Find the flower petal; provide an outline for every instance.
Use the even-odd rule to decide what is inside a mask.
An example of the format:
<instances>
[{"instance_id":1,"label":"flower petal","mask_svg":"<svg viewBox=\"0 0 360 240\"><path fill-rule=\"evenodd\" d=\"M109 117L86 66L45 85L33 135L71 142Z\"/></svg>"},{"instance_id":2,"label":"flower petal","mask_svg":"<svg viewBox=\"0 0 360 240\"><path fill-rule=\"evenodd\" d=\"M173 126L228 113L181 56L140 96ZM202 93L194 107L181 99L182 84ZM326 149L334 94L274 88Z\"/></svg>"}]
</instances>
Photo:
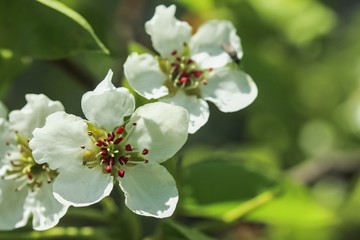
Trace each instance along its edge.
<instances>
[{"instance_id":1,"label":"flower petal","mask_svg":"<svg viewBox=\"0 0 360 240\"><path fill-rule=\"evenodd\" d=\"M128 133L133 126L132 123L136 123L136 125L129 136L127 142L139 149L148 149L147 159L150 161L161 162L165 161L174 155L183 145L187 139L188 125L189 124L188 113L184 108L160 102L152 103L139 107L131 117L129 123L125 126Z\"/></svg>"},{"instance_id":2,"label":"flower petal","mask_svg":"<svg viewBox=\"0 0 360 240\"><path fill-rule=\"evenodd\" d=\"M92 143L87 133L87 125L84 120L76 116L62 112L57 112L50 115L46 120L44 127L35 129L33 133L34 137L30 140L29 145L32 150L33 157L38 164L48 163L50 168L53 169L70 166L75 163L82 163L83 155L85 151L81 146L92 146Z\"/></svg>"},{"instance_id":3,"label":"flower petal","mask_svg":"<svg viewBox=\"0 0 360 240\"><path fill-rule=\"evenodd\" d=\"M58 101L52 101L46 96L42 94L26 94L25 97L28 103L21 109L10 112L9 117L9 121L11 125L12 129L18 131L20 135L30 138L33 130L38 127L42 127L44 125L46 117L51 114L57 111L63 111L64 109L63 105Z\"/></svg>"},{"instance_id":4,"label":"flower petal","mask_svg":"<svg viewBox=\"0 0 360 240\"><path fill-rule=\"evenodd\" d=\"M8 111L5 105L0 101L0 118L7 118Z\"/></svg>"},{"instance_id":5,"label":"flower petal","mask_svg":"<svg viewBox=\"0 0 360 240\"><path fill-rule=\"evenodd\" d=\"M109 195L112 190L113 186L113 178L111 175L103 173L101 167L95 167L90 169L86 166L83 166L81 162L72 165L65 168L60 169L57 177L54 182L53 188L53 192L56 199L61 203L65 205L72 205L77 207L86 206L99 202L100 200Z\"/></svg>"},{"instance_id":6,"label":"flower petal","mask_svg":"<svg viewBox=\"0 0 360 240\"><path fill-rule=\"evenodd\" d=\"M161 99L160 101L171 104L184 107L189 113L189 127L188 132L191 134L195 133L198 130L208 121L209 115L209 108L207 102L202 99L195 96L189 96L182 92L182 91L178 91L174 96Z\"/></svg>"},{"instance_id":7,"label":"flower petal","mask_svg":"<svg viewBox=\"0 0 360 240\"><path fill-rule=\"evenodd\" d=\"M190 46L192 58L195 62L199 64L201 68L218 68L223 66L232 61L230 55L233 54L239 59L241 59L243 55L240 39L236 32L236 30L231 22L224 20L213 20L207 22L201 26L191 39Z\"/></svg>"},{"instance_id":8,"label":"flower petal","mask_svg":"<svg viewBox=\"0 0 360 240\"><path fill-rule=\"evenodd\" d=\"M127 79L131 87L138 93L148 99L159 98L168 94L169 93L168 88L164 86L164 82L167 78L165 74L161 70L158 62L152 55L148 54L144 54L138 55L137 53L133 53L129 55L124 65L124 72Z\"/></svg>"},{"instance_id":9,"label":"flower petal","mask_svg":"<svg viewBox=\"0 0 360 240\"><path fill-rule=\"evenodd\" d=\"M24 207L25 200L28 194L28 188L24 188L19 191L14 190L22 183L12 180L5 180L0 178L0 209L1 215L0 226L0 230L9 230L25 226L29 217L30 213L25 211Z\"/></svg>"},{"instance_id":10,"label":"flower petal","mask_svg":"<svg viewBox=\"0 0 360 240\"><path fill-rule=\"evenodd\" d=\"M180 21L175 18L175 14L176 8L174 4L169 7L165 7L164 4L156 7L154 16L150 20L145 23L145 31L150 35L154 48L159 52L161 56L166 57L171 56L171 53L175 50L180 53L184 47L184 43L188 43L191 37L192 29L190 25L186 22Z\"/></svg>"},{"instance_id":11,"label":"flower petal","mask_svg":"<svg viewBox=\"0 0 360 240\"><path fill-rule=\"evenodd\" d=\"M16 150L12 147L17 145L16 139L16 135L15 135L13 130L10 129L10 125L5 119L1 118L0 119L0 159L3 159L6 154L10 151Z\"/></svg>"},{"instance_id":12,"label":"flower petal","mask_svg":"<svg viewBox=\"0 0 360 240\"><path fill-rule=\"evenodd\" d=\"M222 68L214 71L209 76L207 85L201 86L201 93L204 99L212 102L218 107L220 111L227 112L234 112L242 109L246 107L254 101L257 96L257 89L256 85L253 81L250 76L245 73L241 71L228 68Z\"/></svg>"},{"instance_id":13,"label":"flower petal","mask_svg":"<svg viewBox=\"0 0 360 240\"><path fill-rule=\"evenodd\" d=\"M37 189L33 192L30 192L28 196L24 205L24 208L31 211L33 218L32 222L34 230L45 230L53 227L58 224L60 218L64 216L67 211L68 207L63 205L56 200L53 195L52 188L53 184L51 182L50 184L44 183L41 187Z\"/></svg>"},{"instance_id":14,"label":"flower petal","mask_svg":"<svg viewBox=\"0 0 360 240\"><path fill-rule=\"evenodd\" d=\"M119 179L120 185L125 194L125 203L129 209L139 215L150 216L159 218L163 218L171 216L175 210L178 199L178 193L175 181L173 178L164 167L158 164L149 162L148 164L139 164L135 166L127 168L124 178Z\"/></svg>"},{"instance_id":15,"label":"flower petal","mask_svg":"<svg viewBox=\"0 0 360 240\"><path fill-rule=\"evenodd\" d=\"M126 88L115 88L111 81L112 74L111 69L108 74L104 80L96 87L94 91L90 91L84 94L82 98L81 103L82 109L86 118L97 125L97 127L105 128L107 130L111 131L117 126L121 125L124 121L124 117L132 114L134 110L135 106L135 102L134 98Z\"/></svg>"}]
</instances>

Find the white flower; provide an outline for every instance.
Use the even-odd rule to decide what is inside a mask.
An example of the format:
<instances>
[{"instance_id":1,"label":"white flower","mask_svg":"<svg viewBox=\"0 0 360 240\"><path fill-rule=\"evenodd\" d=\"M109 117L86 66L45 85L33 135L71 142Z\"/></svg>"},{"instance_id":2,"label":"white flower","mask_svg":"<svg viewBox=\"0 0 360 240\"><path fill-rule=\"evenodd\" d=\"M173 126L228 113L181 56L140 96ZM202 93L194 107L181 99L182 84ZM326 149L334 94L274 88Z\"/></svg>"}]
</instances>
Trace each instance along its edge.
<instances>
[{"instance_id":1,"label":"white flower","mask_svg":"<svg viewBox=\"0 0 360 240\"><path fill-rule=\"evenodd\" d=\"M180 107L162 103L152 103L139 107L134 113L135 103L133 97L126 88L115 88L111 81L113 72L109 71L108 75L94 90L84 94L81 103L84 114L89 121L63 112L54 113L47 118L45 126L34 131L34 137L30 142L34 157L38 163L48 162L50 168L57 169L59 173L53 188L55 197L62 203L77 206L86 206L97 202L109 195L115 182L118 181L121 188L125 194L125 202L128 208L137 214L161 218L170 216L175 209L178 199L178 193L174 179L160 163L170 158L180 149L187 139L188 121L188 114L186 110Z\"/></svg>"},{"instance_id":2,"label":"white flower","mask_svg":"<svg viewBox=\"0 0 360 240\"><path fill-rule=\"evenodd\" d=\"M155 50L161 55L157 58L149 54L142 54L132 53L127 59L124 65L125 74L132 88L141 95L148 99L157 99L161 101L185 107L190 115L189 133L194 133L209 120L209 107L205 100L213 102L222 112L232 112L240 110L252 103L257 95L257 88L250 76L236 68L229 66L232 61L239 62L243 55L240 39L236 34L236 30L230 21L216 20L210 21L201 26L195 35L191 36L192 28L188 23L177 20L174 15L176 9L174 5L167 7L161 5L156 8L154 17L145 24L145 30L150 36Z\"/></svg>"},{"instance_id":3,"label":"white flower","mask_svg":"<svg viewBox=\"0 0 360 240\"><path fill-rule=\"evenodd\" d=\"M53 180L57 175L56 171L50 170L46 163L39 165L34 161L31 150L28 145L28 141L32 136L31 132L34 128L43 126L48 115L59 110L63 110L62 104L57 101L52 101L44 95L26 94L27 104L20 110L16 110L9 113L9 122L2 118L0 120L0 210L1 214L0 223L0 230L8 230L21 227L25 225L32 215L32 225L35 230L43 230L48 229L56 225L61 217L66 213L68 207L61 204L55 199L52 192Z\"/></svg>"}]
</instances>

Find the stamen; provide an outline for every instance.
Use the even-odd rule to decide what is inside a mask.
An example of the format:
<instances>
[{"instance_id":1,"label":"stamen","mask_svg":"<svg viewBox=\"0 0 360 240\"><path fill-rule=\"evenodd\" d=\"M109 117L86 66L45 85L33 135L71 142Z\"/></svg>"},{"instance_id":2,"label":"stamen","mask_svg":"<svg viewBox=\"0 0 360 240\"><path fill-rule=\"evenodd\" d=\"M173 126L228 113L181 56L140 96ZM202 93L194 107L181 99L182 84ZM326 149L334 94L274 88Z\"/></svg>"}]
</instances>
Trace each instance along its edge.
<instances>
[{"instance_id":1,"label":"stamen","mask_svg":"<svg viewBox=\"0 0 360 240\"><path fill-rule=\"evenodd\" d=\"M122 169L121 168L118 172L119 177L123 178L125 174L125 171Z\"/></svg>"},{"instance_id":2,"label":"stamen","mask_svg":"<svg viewBox=\"0 0 360 240\"><path fill-rule=\"evenodd\" d=\"M143 155L147 155L149 151L148 149L143 149L142 153Z\"/></svg>"},{"instance_id":3,"label":"stamen","mask_svg":"<svg viewBox=\"0 0 360 240\"><path fill-rule=\"evenodd\" d=\"M125 156L120 156L119 158L119 162L121 165L125 165L128 161L129 158Z\"/></svg>"},{"instance_id":4,"label":"stamen","mask_svg":"<svg viewBox=\"0 0 360 240\"><path fill-rule=\"evenodd\" d=\"M118 138L114 141L114 145L115 143L116 145L120 143L122 140L121 136L120 138Z\"/></svg>"},{"instance_id":5,"label":"stamen","mask_svg":"<svg viewBox=\"0 0 360 240\"><path fill-rule=\"evenodd\" d=\"M116 130L116 134L118 134L118 135L123 133L125 129L124 127L120 127Z\"/></svg>"},{"instance_id":6,"label":"stamen","mask_svg":"<svg viewBox=\"0 0 360 240\"><path fill-rule=\"evenodd\" d=\"M175 56L177 54L177 50L173 50L171 53L171 55Z\"/></svg>"},{"instance_id":7,"label":"stamen","mask_svg":"<svg viewBox=\"0 0 360 240\"><path fill-rule=\"evenodd\" d=\"M125 146L125 150L128 151L132 151L133 150L131 145L129 144L128 144Z\"/></svg>"},{"instance_id":8,"label":"stamen","mask_svg":"<svg viewBox=\"0 0 360 240\"><path fill-rule=\"evenodd\" d=\"M107 165L105 169L107 173L111 173L111 165Z\"/></svg>"}]
</instances>

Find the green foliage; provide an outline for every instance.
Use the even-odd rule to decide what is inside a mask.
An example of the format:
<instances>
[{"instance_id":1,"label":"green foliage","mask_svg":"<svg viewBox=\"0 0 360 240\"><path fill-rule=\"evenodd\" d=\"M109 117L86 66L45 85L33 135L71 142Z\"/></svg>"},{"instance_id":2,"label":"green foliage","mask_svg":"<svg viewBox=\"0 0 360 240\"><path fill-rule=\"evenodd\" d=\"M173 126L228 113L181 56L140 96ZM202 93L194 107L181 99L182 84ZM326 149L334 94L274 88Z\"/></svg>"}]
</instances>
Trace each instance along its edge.
<instances>
[{"instance_id":1,"label":"green foliage","mask_svg":"<svg viewBox=\"0 0 360 240\"><path fill-rule=\"evenodd\" d=\"M122 66L129 52L152 53L149 38L145 33L144 24L152 15L157 4L179 4L177 16L190 22L194 29L206 20L218 18L232 20L241 38L244 51L241 67L252 76L259 89L259 95L254 104L236 113L223 114L210 104L210 121L194 135L189 135L188 143L181 152L165 164L176 180L179 191L179 204L175 215L169 219L160 220L136 216L122 205L124 199L119 190L95 206L84 208L72 208L56 227L47 231L35 232L29 227L8 232L0 232L0 239L168 239L325 240L359 239L360 185L359 181L360 107L359 67L360 59L360 4L355 1L286 0L172 1L70 1L40 0L34 1L0 0L0 98L10 111L23 105L25 92L41 92L56 100L61 100L69 113L80 113L80 96L102 80L110 67L114 72L114 82L130 89L135 94L137 107L150 102L134 92L122 75Z\"/></svg>"},{"instance_id":2,"label":"green foliage","mask_svg":"<svg viewBox=\"0 0 360 240\"><path fill-rule=\"evenodd\" d=\"M54 0L22 1L18 0L10 1L1 0L0 3L0 47L12 50L16 56L22 56L51 59L64 57L82 50L94 50L108 53L108 51L95 34L93 30L86 20L75 11Z\"/></svg>"}]
</instances>

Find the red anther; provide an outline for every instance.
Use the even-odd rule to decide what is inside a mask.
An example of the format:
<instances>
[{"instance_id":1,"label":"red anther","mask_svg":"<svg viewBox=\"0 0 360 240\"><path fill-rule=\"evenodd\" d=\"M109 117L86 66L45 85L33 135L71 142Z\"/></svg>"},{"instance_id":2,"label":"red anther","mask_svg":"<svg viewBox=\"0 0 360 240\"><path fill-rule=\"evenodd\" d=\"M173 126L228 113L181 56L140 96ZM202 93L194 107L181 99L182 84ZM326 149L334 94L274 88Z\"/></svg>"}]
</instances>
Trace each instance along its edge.
<instances>
[{"instance_id":1,"label":"red anther","mask_svg":"<svg viewBox=\"0 0 360 240\"><path fill-rule=\"evenodd\" d=\"M107 159L110 165L113 166L115 163L115 157L110 157L112 156L108 157L108 159Z\"/></svg>"},{"instance_id":2,"label":"red anther","mask_svg":"<svg viewBox=\"0 0 360 240\"><path fill-rule=\"evenodd\" d=\"M171 55L175 56L177 54L177 50L173 50L171 53Z\"/></svg>"},{"instance_id":3,"label":"red anther","mask_svg":"<svg viewBox=\"0 0 360 240\"><path fill-rule=\"evenodd\" d=\"M116 134L122 134L124 131L125 130L124 127L120 127L116 130Z\"/></svg>"},{"instance_id":4,"label":"red anther","mask_svg":"<svg viewBox=\"0 0 360 240\"><path fill-rule=\"evenodd\" d=\"M193 75L197 78L198 78L202 75L202 71L198 70L196 70L192 72Z\"/></svg>"},{"instance_id":5,"label":"red anther","mask_svg":"<svg viewBox=\"0 0 360 240\"><path fill-rule=\"evenodd\" d=\"M121 136L120 138L118 138L114 141L114 145L115 143L116 145L120 143L122 140Z\"/></svg>"},{"instance_id":6,"label":"red anther","mask_svg":"<svg viewBox=\"0 0 360 240\"><path fill-rule=\"evenodd\" d=\"M191 80L187 77L184 77L180 78L179 82L182 84L185 84L189 82Z\"/></svg>"},{"instance_id":7,"label":"red anther","mask_svg":"<svg viewBox=\"0 0 360 240\"><path fill-rule=\"evenodd\" d=\"M188 59L187 62L187 64L191 64L195 62L191 59Z\"/></svg>"},{"instance_id":8,"label":"red anther","mask_svg":"<svg viewBox=\"0 0 360 240\"><path fill-rule=\"evenodd\" d=\"M111 166L109 165L107 165L105 169L107 173L110 173L111 171Z\"/></svg>"},{"instance_id":9,"label":"red anther","mask_svg":"<svg viewBox=\"0 0 360 240\"><path fill-rule=\"evenodd\" d=\"M129 144L128 144L125 146L125 150L128 151L132 151L133 150L131 145Z\"/></svg>"},{"instance_id":10,"label":"red anther","mask_svg":"<svg viewBox=\"0 0 360 240\"><path fill-rule=\"evenodd\" d=\"M125 174L125 171L121 169L118 171L118 173L119 177L123 178Z\"/></svg>"},{"instance_id":11,"label":"red anther","mask_svg":"<svg viewBox=\"0 0 360 240\"><path fill-rule=\"evenodd\" d=\"M27 173L27 176L29 180L33 180L31 179L33 178L31 173Z\"/></svg>"},{"instance_id":12,"label":"red anther","mask_svg":"<svg viewBox=\"0 0 360 240\"><path fill-rule=\"evenodd\" d=\"M177 57L176 60L180 62L181 62L181 58L179 57Z\"/></svg>"},{"instance_id":13,"label":"red anther","mask_svg":"<svg viewBox=\"0 0 360 240\"><path fill-rule=\"evenodd\" d=\"M136 126L138 124L135 122L131 124L134 126Z\"/></svg>"},{"instance_id":14,"label":"red anther","mask_svg":"<svg viewBox=\"0 0 360 240\"><path fill-rule=\"evenodd\" d=\"M101 148L101 152L100 150L101 154L101 155L105 156L109 153L108 152L106 148Z\"/></svg>"},{"instance_id":15,"label":"red anther","mask_svg":"<svg viewBox=\"0 0 360 240\"><path fill-rule=\"evenodd\" d=\"M148 149L143 149L142 153L143 155L147 155L149 151Z\"/></svg>"},{"instance_id":16,"label":"red anther","mask_svg":"<svg viewBox=\"0 0 360 240\"><path fill-rule=\"evenodd\" d=\"M104 162L108 163L108 158L105 156L101 156L100 158L100 162L103 163Z\"/></svg>"},{"instance_id":17,"label":"red anther","mask_svg":"<svg viewBox=\"0 0 360 240\"><path fill-rule=\"evenodd\" d=\"M101 146L102 146L104 142L100 139L98 139L96 145L100 147Z\"/></svg>"},{"instance_id":18,"label":"red anther","mask_svg":"<svg viewBox=\"0 0 360 240\"><path fill-rule=\"evenodd\" d=\"M120 156L119 159L119 163L122 165L126 164L128 161L128 157L122 156Z\"/></svg>"},{"instance_id":19,"label":"red anther","mask_svg":"<svg viewBox=\"0 0 360 240\"><path fill-rule=\"evenodd\" d=\"M108 136L107 141L110 142L108 141L113 141L113 140L115 136L115 135L113 132L112 134L108 133Z\"/></svg>"}]
</instances>

